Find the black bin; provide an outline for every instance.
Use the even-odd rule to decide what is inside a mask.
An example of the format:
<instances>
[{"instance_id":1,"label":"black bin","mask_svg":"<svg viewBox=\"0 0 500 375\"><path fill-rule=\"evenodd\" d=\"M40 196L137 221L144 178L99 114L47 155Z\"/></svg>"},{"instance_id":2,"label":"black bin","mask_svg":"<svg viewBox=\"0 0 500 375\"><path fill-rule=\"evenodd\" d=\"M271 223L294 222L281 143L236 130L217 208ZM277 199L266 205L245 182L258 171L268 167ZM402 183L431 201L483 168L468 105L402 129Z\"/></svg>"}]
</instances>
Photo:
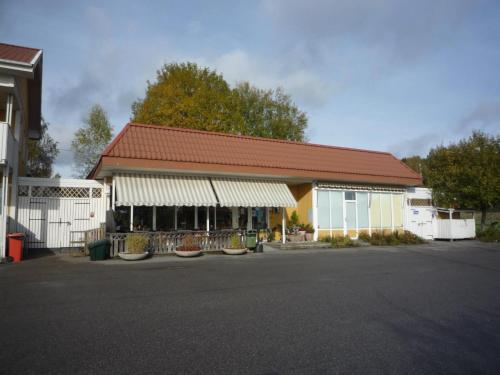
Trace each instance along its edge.
<instances>
[{"instance_id":1,"label":"black bin","mask_svg":"<svg viewBox=\"0 0 500 375\"><path fill-rule=\"evenodd\" d=\"M93 261L104 260L108 258L109 258L109 252L111 244L109 240L103 239L105 240L99 240L92 242L88 245L90 254L90 260Z\"/></svg>"}]
</instances>

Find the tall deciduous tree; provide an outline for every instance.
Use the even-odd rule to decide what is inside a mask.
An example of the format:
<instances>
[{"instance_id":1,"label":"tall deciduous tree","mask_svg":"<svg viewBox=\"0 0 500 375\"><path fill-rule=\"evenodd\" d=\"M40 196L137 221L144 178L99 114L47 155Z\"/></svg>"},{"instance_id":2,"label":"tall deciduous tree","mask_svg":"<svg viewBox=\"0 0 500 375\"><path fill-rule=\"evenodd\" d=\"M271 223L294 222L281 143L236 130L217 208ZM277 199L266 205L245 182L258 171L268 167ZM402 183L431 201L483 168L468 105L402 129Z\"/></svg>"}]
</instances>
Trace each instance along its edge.
<instances>
[{"instance_id":1,"label":"tall deciduous tree","mask_svg":"<svg viewBox=\"0 0 500 375\"><path fill-rule=\"evenodd\" d=\"M447 147L440 146L431 150L427 158L427 174L428 184L433 190L434 198L439 205L446 205L451 207L476 209L481 211L481 228L484 228L487 211L497 205L500 200L500 136L491 136L476 130L469 138L462 140L455 144L451 144Z\"/></svg>"},{"instance_id":2,"label":"tall deciduous tree","mask_svg":"<svg viewBox=\"0 0 500 375\"><path fill-rule=\"evenodd\" d=\"M53 170L53 164L59 152L58 147L58 143L52 138L48 132L49 123L42 118L41 121L41 136L39 140L28 140L27 147L26 174L33 177L51 177Z\"/></svg>"},{"instance_id":3,"label":"tall deciduous tree","mask_svg":"<svg viewBox=\"0 0 500 375\"><path fill-rule=\"evenodd\" d=\"M244 126L242 133L249 135L271 138L285 139L296 141L303 141L305 137L304 133L307 127L307 117L305 113L299 110L288 95L280 88L273 90L264 90L251 86L248 82L244 82L237 85L233 91L236 94L238 106L237 110L243 118Z\"/></svg>"},{"instance_id":4,"label":"tall deciduous tree","mask_svg":"<svg viewBox=\"0 0 500 375\"><path fill-rule=\"evenodd\" d=\"M157 79L155 83L148 82L145 98L134 103L132 107L132 120L136 122L206 130L300 141L304 139L304 132L307 126L307 118L304 112L300 111L282 89L272 90L260 90L247 83L240 83L232 90L222 76L206 68L201 68L193 63L174 64L166 64L157 73Z\"/></svg>"},{"instance_id":5,"label":"tall deciduous tree","mask_svg":"<svg viewBox=\"0 0 500 375\"><path fill-rule=\"evenodd\" d=\"M73 153L77 171L76 176L85 178L92 169L106 146L110 141L112 137L112 127L103 108L96 103L91 109L84 121L84 126L79 129L75 134L71 146Z\"/></svg>"}]
</instances>

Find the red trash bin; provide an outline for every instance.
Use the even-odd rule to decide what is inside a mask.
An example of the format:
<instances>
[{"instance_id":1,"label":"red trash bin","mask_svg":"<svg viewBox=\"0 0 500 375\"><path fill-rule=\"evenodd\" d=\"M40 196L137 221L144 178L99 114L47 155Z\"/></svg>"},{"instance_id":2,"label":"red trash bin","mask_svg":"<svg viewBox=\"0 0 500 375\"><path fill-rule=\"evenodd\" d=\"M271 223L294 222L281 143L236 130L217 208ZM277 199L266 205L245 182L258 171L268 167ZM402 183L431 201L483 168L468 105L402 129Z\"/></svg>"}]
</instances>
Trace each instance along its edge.
<instances>
[{"instance_id":1,"label":"red trash bin","mask_svg":"<svg viewBox=\"0 0 500 375\"><path fill-rule=\"evenodd\" d=\"M24 234L22 233L11 233L7 235L8 241L9 256L11 256L12 257L14 262L19 262L22 260L23 248L23 244Z\"/></svg>"}]
</instances>

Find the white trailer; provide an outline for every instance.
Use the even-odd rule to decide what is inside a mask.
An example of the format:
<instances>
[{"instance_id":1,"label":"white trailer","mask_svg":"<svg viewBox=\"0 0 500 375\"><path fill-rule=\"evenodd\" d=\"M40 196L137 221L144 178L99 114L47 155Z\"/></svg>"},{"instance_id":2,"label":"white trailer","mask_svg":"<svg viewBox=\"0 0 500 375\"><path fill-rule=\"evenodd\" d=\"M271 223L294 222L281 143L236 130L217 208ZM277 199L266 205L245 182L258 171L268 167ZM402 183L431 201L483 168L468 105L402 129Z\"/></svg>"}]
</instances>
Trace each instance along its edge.
<instances>
[{"instance_id":1,"label":"white trailer","mask_svg":"<svg viewBox=\"0 0 500 375\"><path fill-rule=\"evenodd\" d=\"M432 190L427 188L411 188L407 190L406 199L406 214L405 229L425 239L444 239L449 240L474 238L476 234L475 231L475 219L474 221L473 211L438 208L433 205L432 198Z\"/></svg>"}]
</instances>

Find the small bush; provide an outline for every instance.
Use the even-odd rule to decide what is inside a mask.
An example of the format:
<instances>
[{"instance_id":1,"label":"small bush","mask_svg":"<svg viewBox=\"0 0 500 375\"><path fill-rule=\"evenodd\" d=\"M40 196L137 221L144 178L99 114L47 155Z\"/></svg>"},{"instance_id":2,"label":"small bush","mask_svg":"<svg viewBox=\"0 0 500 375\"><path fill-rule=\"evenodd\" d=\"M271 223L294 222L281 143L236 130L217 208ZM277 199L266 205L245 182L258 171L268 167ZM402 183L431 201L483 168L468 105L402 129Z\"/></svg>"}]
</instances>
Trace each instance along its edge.
<instances>
[{"instance_id":1,"label":"small bush","mask_svg":"<svg viewBox=\"0 0 500 375\"><path fill-rule=\"evenodd\" d=\"M328 236L323 237L319 238L319 240L320 242L331 243L333 239L333 237L328 235Z\"/></svg>"},{"instance_id":2,"label":"small bush","mask_svg":"<svg viewBox=\"0 0 500 375\"><path fill-rule=\"evenodd\" d=\"M230 248L231 246L231 249L242 249L246 247L241 244L241 239L239 234L235 233L231 236L230 240L231 242Z\"/></svg>"},{"instance_id":3,"label":"small bush","mask_svg":"<svg viewBox=\"0 0 500 375\"><path fill-rule=\"evenodd\" d=\"M370 238L371 239L369 234L365 232L361 232L358 236L359 239L365 242L370 242Z\"/></svg>"},{"instance_id":4,"label":"small bush","mask_svg":"<svg viewBox=\"0 0 500 375\"><path fill-rule=\"evenodd\" d=\"M128 252L135 254L143 254L149 242L148 238L144 235L138 234L131 234L127 236L126 241L126 247Z\"/></svg>"},{"instance_id":5,"label":"small bush","mask_svg":"<svg viewBox=\"0 0 500 375\"><path fill-rule=\"evenodd\" d=\"M189 234L182 239L182 245L177 247L176 250L179 251L196 251L201 250L201 248L196 241L193 235Z\"/></svg>"},{"instance_id":6,"label":"small bush","mask_svg":"<svg viewBox=\"0 0 500 375\"><path fill-rule=\"evenodd\" d=\"M340 237L341 236L337 237L333 237L331 241L331 243L332 247L337 248L355 247L359 245L348 236Z\"/></svg>"},{"instance_id":7,"label":"small bush","mask_svg":"<svg viewBox=\"0 0 500 375\"><path fill-rule=\"evenodd\" d=\"M371 245L378 246L395 246L401 244L421 244L425 242L423 239L408 231L405 231L402 233L396 231L390 234L386 234L375 232L370 236L367 234L363 234L363 238L360 233L360 239L370 243Z\"/></svg>"},{"instance_id":8,"label":"small bush","mask_svg":"<svg viewBox=\"0 0 500 375\"><path fill-rule=\"evenodd\" d=\"M500 240L500 226L497 222L493 222L489 227L482 231L478 231L477 236L478 239L484 242L499 242Z\"/></svg>"}]
</instances>

